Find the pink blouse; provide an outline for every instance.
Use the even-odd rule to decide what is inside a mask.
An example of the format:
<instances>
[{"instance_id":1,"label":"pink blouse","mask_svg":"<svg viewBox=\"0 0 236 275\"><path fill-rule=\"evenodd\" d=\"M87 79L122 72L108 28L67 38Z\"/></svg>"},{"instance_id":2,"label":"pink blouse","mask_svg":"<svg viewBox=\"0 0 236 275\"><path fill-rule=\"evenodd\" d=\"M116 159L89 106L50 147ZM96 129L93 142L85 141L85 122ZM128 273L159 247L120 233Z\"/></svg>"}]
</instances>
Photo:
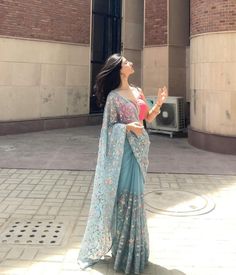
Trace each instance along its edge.
<instances>
[{"instance_id":1,"label":"pink blouse","mask_svg":"<svg viewBox=\"0 0 236 275\"><path fill-rule=\"evenodd\" d=\"M135 102L132 101L126 98L119 94L118 89L113 91L115 93L119 96L115 98L116 106L118 109L119 121L122 123L129 123L137 121L137 117L140 121L144 120L149 109L149 108L145 101L144 96L140 92L139 90L139 95Z\"/></svg>"},{"instance_id":2,"label":"pink blouse","mask_svg":"<svg viewBox=\"0 0 236 275\"><path fill-rule=\"evenodd\" d=\"M138 99L137 98L137 103L139 107L139 120L144 120L149 109L148 106L145 101L142 94L140 92Z\"/></svg>"}]
</instances>

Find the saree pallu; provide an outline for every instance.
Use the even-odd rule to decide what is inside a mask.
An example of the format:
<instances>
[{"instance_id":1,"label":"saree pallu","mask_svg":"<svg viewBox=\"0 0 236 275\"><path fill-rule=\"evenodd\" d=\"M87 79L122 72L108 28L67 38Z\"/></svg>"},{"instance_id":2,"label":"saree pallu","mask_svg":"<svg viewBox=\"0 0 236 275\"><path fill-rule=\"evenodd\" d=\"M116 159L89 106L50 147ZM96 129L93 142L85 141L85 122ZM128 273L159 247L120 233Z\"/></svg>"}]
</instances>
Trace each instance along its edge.
<instances>
[{"instance_id":1,"label":"saree pallu","mask_svg":"<svg viewBox=\"0 0 236 275\"><path fill-rule=\"evenodd\" d=\"M117 192L116 202L114 207L112 229L112 255L114 259L114 269L117 271L122 271L127 274L131 272L135 274L141 273L148 261L149 253L149 246L148 233L144 205L144 179L139 165L134 155L128 140L126 138L124 146L124 151L121 168Z\"/></svg>"},{"instance_id":2,"label":"saree pallu","mask_svg":"<svg viewBox=\"0 0 236 275\"><path fill-rule=\"evenodd\" d=\"M147 133L144 129L142 135L137 137L132 132L126 133L126 124L132 122L138 121L138 109L132 102L119 95L116 91L112 91L108 96L103 116L103 122L99 142L99 147L97 163L94 180L94 184L88 220L84 236L79 250L78 263L82 270L96 263L112 248L114 255L115 263L113 268L117 270L124 266L123 270L127 273L133 271L137 273L141 272L143 269L148 257L148 238L145 214L143 208L143 187L145 180L148 164L149 138Z\"/></svg>"}]
</instances>

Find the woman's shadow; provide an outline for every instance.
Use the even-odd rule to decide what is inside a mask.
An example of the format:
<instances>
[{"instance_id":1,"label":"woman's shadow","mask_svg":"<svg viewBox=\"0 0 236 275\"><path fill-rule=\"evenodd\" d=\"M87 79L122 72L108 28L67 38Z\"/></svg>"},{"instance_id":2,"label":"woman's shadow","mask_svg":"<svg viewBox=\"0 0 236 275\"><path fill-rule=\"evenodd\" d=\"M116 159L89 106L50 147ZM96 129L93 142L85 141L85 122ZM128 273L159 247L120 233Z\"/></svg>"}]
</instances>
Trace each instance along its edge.
<instances>
[{"instance_id":1,"label":"woman's shadow","mask_svg":"<svg viewBox=\"0 0 236 275\"><path fill-rule=\"evenodd\" d=\"M187 275L187 274L183 272L176 269L172 269L170 270L159 265L149 262L145 269L143 273L145 275ZM91 267L92 270L96 270L100 274L108 275L125 274L122 272L117 272L113 270L113 265L114 263L111 257L104 256L106 257L98 262L98 263ZM133 274L135 273L131 273L129 274Z\"/></svg>"}]
</instances>

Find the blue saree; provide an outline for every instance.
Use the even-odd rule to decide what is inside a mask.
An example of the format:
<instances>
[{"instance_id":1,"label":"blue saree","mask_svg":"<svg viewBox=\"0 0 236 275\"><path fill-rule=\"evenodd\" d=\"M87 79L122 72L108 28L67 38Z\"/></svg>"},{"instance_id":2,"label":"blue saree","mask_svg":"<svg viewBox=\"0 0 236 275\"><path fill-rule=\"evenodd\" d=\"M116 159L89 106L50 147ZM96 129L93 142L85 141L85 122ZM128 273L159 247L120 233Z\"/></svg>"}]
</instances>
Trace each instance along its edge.
<instances>
[{"instance_id":1,"label":"blue saree","mask_svg":"<svg viewBox=\"0 0 236 275\"><path fill-rule=\"evenodd\" d=\"M148 233L145 214L143 193L148 163L149 138L147 132L143 129L143 134L138 137L131 132L126 133L126 124L132 122L138 121L138 107L132 102L118 94L117 90L113 90L108 96L104 112L103 121L99 142L99 149L89 216L84 236L81 245L78 258L78 262L82 270L98 262L111 248L114 261L114 269L118 271L122 271L128 274L132 272L138 274L142 272L148 260L149 252L148 237Z\"/></svg>"}]
</instances>

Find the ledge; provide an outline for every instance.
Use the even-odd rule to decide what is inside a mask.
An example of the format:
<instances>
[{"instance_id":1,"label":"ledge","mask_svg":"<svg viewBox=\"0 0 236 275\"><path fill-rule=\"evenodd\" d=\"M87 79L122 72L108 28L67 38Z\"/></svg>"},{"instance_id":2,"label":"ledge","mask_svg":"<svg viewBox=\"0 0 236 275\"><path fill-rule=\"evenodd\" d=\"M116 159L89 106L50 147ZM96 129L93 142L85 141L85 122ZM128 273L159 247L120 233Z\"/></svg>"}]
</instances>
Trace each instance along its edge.
<instances>
[{"instance_id":1,"label":"ledge","mask_svg":"<svg viewBox=\"0 0 236 275\"><path fill-rule=\"evenodd\" d=\"M47 118L31 120L15 121L0 121L0 135L18 134L32 132L49 130L56 129L69 128L88 125L97 125L102 123L102 114L89 114L87 115L83 115L64 117Z\"/></svg>"}]
</instances>

